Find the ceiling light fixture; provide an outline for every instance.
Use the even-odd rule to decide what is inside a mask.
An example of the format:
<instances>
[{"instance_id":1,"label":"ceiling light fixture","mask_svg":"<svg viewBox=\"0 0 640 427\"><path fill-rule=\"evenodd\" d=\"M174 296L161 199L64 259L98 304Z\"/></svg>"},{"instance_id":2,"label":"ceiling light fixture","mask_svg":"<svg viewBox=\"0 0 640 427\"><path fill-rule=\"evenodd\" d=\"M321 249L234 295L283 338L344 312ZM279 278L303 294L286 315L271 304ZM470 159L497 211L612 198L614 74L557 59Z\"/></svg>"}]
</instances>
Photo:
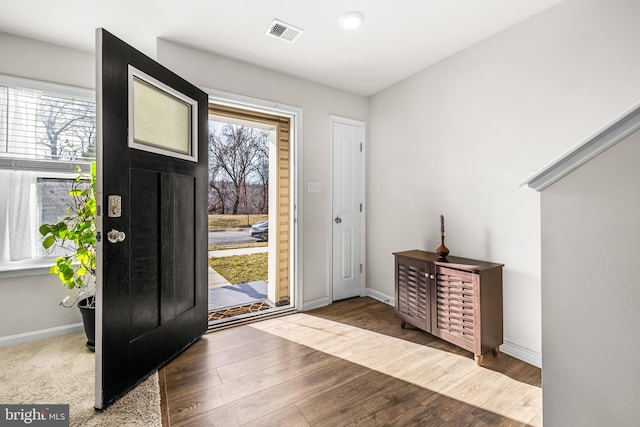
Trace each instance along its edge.
<instances>
[{"instance_id":1,"label":"ceiling light fixture","mask_svg":"<svg viewBox=\"0 0 640 427\"><path fill-rule=\"evenodd\" d=\"M360 12L356 11L345 12L340 18L339 21L341 26L346 29L355 29L359 27L363 23L364 19L364 15Z\"/></svg>"}]
</instances>

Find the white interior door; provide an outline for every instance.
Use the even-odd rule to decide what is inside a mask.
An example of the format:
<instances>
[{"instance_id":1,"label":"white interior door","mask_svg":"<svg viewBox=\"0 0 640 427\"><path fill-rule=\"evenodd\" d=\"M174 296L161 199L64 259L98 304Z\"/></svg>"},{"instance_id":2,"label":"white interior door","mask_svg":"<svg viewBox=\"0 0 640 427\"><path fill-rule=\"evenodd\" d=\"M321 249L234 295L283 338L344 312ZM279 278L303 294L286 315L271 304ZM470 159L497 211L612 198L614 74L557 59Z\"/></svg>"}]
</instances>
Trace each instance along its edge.
<instances>
[{"instance_id":1,"label":"white interior door","mask_svg":"<svg viewBox=\"0 0 640 427\"><path fill-rule=\"evenodd\" d=\"M363 201L362 164L365 133L364 123L352 120L331 116L332 136L332 301L363 295L362 275L363 253L362 249Z\"/></svg>"}]
</instances>

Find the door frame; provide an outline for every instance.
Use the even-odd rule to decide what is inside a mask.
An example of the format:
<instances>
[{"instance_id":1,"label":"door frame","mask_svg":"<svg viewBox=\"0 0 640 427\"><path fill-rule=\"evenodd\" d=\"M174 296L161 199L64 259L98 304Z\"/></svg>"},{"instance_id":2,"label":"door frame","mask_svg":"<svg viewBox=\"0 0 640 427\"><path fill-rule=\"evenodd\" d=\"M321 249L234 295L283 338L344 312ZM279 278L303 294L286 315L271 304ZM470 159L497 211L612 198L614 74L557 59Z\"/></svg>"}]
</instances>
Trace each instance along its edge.
<instances>
[{"instance_id":1,"label":"door frame","mask_svg":"<svg viewBox=\"0 0 640 427\"><path fill-rule=\"evenodd\" d=\"M242 95L205 87L199 87L209 95L209 102L242 109L289 117L293 131L291 135L291 144L293 163L291 169L293 188L291 193L293 197L291 205L291 240L292 244L290 265L291 289L293 296L294 307L296 311L302 311L303 303L303 250L303 206L302 202L303 186L302 182L303 172L303 112L302 108L276 102Z\"/></svg>"},{"instance_id":2,"label":"door frame","mask_svg":"<svg viewBox=\"0 0 640 427\"><path fill-rule=\"evenodd\" d=\"M361 159L361 188L360 186L362 204L361 227L361 263L363 267L361 275L360 292L361 297L366 295L365 289L366 277L366 207L367 207L365 198L366 194L366 122L331 114L329 116L329 171L327 229L328 231L327 259L328 263L327 279L327 294L329 297L329 303L333 303L333 205L333 182L334 184L333 169L334 165L333 158L333 129L335 123L341 123L362 128L364 135L362 144Z\"/></svg>"}]
</instances>

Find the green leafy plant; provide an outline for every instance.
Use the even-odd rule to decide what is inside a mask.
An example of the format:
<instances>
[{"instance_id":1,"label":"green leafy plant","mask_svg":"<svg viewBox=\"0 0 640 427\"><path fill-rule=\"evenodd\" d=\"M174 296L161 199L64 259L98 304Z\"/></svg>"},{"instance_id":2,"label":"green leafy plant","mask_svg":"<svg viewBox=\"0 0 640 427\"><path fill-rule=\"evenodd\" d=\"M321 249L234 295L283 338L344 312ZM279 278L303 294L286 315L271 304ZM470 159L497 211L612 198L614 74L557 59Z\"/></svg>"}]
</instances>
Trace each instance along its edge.
<instances>
[{"instance_id":1,"label":"green leafy plant","mask_svg":"<svg viewBox=\"0 0 640 427\"><path fill-rule=\"evenodd\" d=\"M60 304L68 307L72 306L77 302L87 296L93 295L95 284L96 262L96 206L95 191L96 187L95 164L92 163L90 176L81 173L80 168L76 169L79 174L75 179L69 194L72 200L72 206L67 207L65 217L56 224L43 224L39 227L39 231L44 237L42 244L45 249L50 250L61 248L64 254L57 257L49 273L57 275L62 284L71 290L78 289L76 295L65 298Z\"/></svg>"}]
</instances>

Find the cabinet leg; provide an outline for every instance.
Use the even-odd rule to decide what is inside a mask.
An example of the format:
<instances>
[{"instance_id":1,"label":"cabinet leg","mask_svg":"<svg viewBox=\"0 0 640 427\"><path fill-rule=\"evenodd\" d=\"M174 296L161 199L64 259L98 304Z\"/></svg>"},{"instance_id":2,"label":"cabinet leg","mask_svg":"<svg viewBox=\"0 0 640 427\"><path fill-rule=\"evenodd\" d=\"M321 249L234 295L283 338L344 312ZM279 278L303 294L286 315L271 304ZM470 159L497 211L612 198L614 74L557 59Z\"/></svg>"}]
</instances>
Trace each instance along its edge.
<instances>
[{"instance_id":1,"label":"cabinet leg","mask_svg":"<svg viewBox=\"0 0 640 427\"><path fill-rule=\"evenodd\" d=\"M499 347L497 347L492 350L494 356L499 356L497 355L501 352L500 351Z\"/></svg>"},{"instance_id":2,"label":"cabinet leg","mask_svg":"<svg viewBox=\"0 0 640 427\"><path fill-rule=\"evenodd\" d=\"M406 325L406 323L403 319L400 324L401 328L404 329Z\"/></svg>"},{"instance_id":3,"label":"cabinet leg","mask_svg":"<svg viewBox=\"0 0 640 427\"><path fill-rule=\"evenodd\" d=\"M483 364L483 355L481 355L475 354L474 357L475 361L478 366L482 366Z\"/></svg>"}]
</instances>

